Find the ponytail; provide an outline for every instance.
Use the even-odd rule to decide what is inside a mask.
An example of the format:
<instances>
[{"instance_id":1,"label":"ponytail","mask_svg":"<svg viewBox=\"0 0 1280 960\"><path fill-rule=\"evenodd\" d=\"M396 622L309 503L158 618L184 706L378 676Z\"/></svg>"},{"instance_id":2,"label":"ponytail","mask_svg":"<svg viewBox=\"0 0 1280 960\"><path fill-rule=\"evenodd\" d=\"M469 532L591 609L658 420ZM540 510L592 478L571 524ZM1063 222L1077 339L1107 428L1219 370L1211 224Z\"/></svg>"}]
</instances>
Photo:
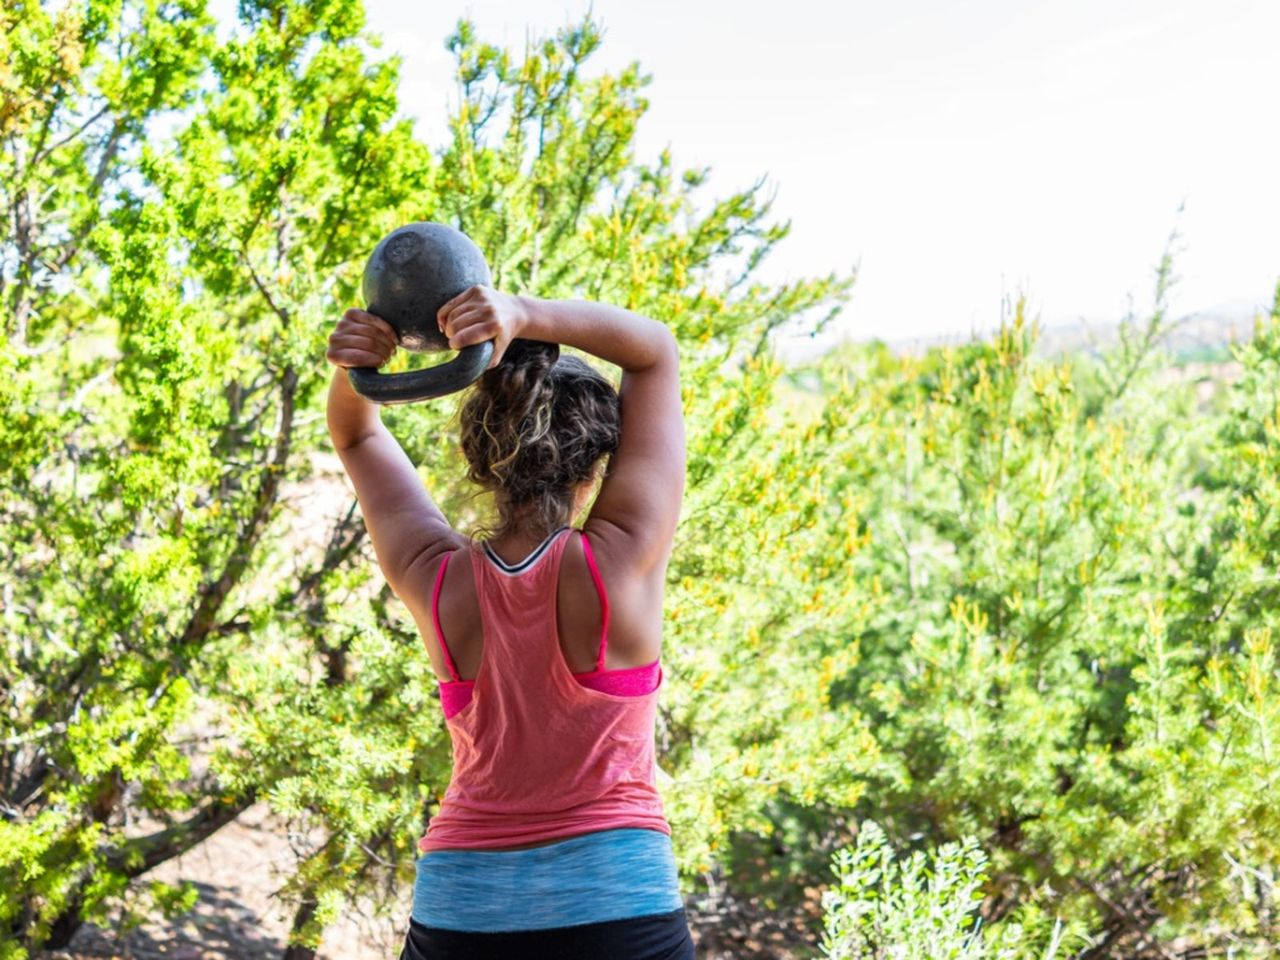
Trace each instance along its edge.
<instances>
[{"instance_id":1,"label":"ponytail","mask_svg":"<svg viewBox=\"0 0 1280 960\"><path fill-rule=\"evenodd\" d=\"M463 450L469 463L468 478L495 495L499 526L476 528L496 539L514 530L522 518L543 534L572 521L573 498L582 484L594 478L601 458L617 449L620 421L618 394L613 384L577 356L561 356L559 344L518 338L511 341L500 363L483 374L460 411ZM533 517L517 517L517 511L533 511Z\"/></svg>"}]
</instances>

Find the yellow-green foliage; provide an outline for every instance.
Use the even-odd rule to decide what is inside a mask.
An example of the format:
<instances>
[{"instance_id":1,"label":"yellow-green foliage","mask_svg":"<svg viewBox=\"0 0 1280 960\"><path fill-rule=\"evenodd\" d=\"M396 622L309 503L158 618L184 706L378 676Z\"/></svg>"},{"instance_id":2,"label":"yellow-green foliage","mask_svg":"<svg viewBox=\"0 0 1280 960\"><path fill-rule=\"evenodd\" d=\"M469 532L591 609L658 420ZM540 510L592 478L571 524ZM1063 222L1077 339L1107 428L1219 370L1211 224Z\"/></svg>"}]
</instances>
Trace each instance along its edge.
<instances>
[{"instance_id":1,"label":"yellow-green foliage","mask_svg":"<svg viewBox=\"0 0 1280 960\"><path fill-rule=\"evenodd\" d=\"M878 467L861 481L871 539L852 562L852 575L894 598L872 617L848 621L862 658L836 685L832 700L861 707L880 750L857 809L916 846L975 839L991 854L982 915L990 922L1017 915L1044 941L1055 916L1092 935L1088 956L1269 956L1278 930L1274 881L1280 861L1280 824L1273 798L1280 767L1275 748L1280 719L1277 689L1275 573L1280 547L1276 379L1280 362L1280 316L1260 320L1253 341L1234 349L1244 373L1216 407L1199 411L1188 388L1160 384L1158 335L1094 364L1082 359L1048 364L1027 359L1036 336L1019 312L993 341L894 361L861 346L823 360L828 369L860 370L864 399L880 411L859 455ZM1147 331L1159 333L1159 308Z\"/></svg>"},{"instance_id":2,"label":"yellow-green foliage","mask_svg":"<svg viewBox=\"0 0 1280 960\"><path fill-rule=\"evenodd\" d=\"M8 224L0 368L0 875L0 958L66 942L82 918L137 919L187 908L192 893L143 876L263 800L298 828L297 865L282 894L294 910L294 942L314 946L345 904L412 882L416 840L448 783L450 752L432 674L414 624L379 576L358 510L320 518L297 493L325 482L325 343L376 240L404 221L431 219L459 225L486 250L498 285L514 292L615 301L668 323L679 341L688 442L687 491L667 585L658 772L686 890L712 872L780 904L826 876L827 857L868 814L899 844L976 839L990 853L983 911L1041 939L1058 915L1120 957L1172 943L1256 945L1273 933L1275 849L1275 648L1279 335L1273 321L1242 354L1246 372L1223 409L1199 413L1184 393L1157 386L1144 345L1098 367L1031 361L1034 333L1019 314L993 341L902 359L878 345L847 347L802 372L782 369L769 334L787 322L819 329L837 313L853 282L845 275L763 285L755 268L786 235L757 184L715 199L701 171L632 153L647 80L636 64L612 74L591 69L601 30L590 20L513 53L484 44L465 21L450 39L460 91L445 143L425 145L396 113L398 61L372 59L359 1L245 0L234 36L218 41L200 0L162 5L75 0L55 17L29 4L6 11L0 62L0 200ZM464 528L477 510L457 446L456 397L384 413L444 513Z\"/></svg>"}]
</instances>

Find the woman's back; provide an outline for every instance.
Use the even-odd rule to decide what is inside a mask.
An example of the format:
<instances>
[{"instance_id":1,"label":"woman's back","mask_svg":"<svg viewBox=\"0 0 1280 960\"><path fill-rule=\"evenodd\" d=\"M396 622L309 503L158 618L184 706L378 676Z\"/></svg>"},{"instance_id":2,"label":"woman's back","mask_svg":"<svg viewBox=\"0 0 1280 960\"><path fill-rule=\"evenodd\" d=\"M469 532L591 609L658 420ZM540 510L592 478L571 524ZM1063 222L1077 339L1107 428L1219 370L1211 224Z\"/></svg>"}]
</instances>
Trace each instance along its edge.
<instances>
[{"instance_id":1,"label":"woman's back","mask_svg":"<svg viewBox=\"0 0 1280 960\"><path fill-rule=\"evenodd\" d=\"M665 564L647 574L636 571L610 552L612 547L586 523L582 531L590 540L590 549L605 588L609 612L609 627L605 642L605 670L619 670L647 665L660 658L662 639L662 589ZM570 536L565 546L556 588L556 620L560 648L571 673L594 671L601 639L604 607L589 566L582 536ZM470 563L448 564L438 599L438 615L450 655L461 678L473 681L479 668L484 640L474 574ZM430 605L433 590L425 587L410 607L423 637L435 634ZM488 546L515 571L528 560L539 561L534 555L540 544L519 555L503 557L502 550ZM423 584L434 584L443 559L423 570ZM436 672L441 681L452 680L442 654ZM484 549L479 544L468 543L470 549Z\"/></svg>"},{"instance_id":2,"label":"woman's back","mask_svg":"<svg viewBox=\"0 0 1280 960\"><path fill-rule=\"evenodd\" d=\"M635 827L670 834L656 785L653 728L662 668L655 662L651 681L632 691L608 691L574 676L557 641L556 584L567 545L583 538L568 526L552 537L527 568L511 574L475 545L459 552L474 579L484 642L475 677L441 685L444 692L461 694L442 698L453 744L454 768L449 787L420 844L420 849L507 849L604 830ZM636 670L608 671L593 667L588 675L597 681L612 676L629 678ZM606 647L595 655L598 664Z\"/></svg>"}]
</instances>

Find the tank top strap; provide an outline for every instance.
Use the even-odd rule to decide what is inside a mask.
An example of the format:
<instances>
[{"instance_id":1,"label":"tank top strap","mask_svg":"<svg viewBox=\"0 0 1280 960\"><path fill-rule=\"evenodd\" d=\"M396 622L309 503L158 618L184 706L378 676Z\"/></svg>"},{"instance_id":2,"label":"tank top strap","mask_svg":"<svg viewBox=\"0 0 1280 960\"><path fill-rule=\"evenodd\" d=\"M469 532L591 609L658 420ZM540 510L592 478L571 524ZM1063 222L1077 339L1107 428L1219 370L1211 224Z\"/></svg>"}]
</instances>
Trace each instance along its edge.
<instances>
[{"instance_id":1,"label":"tank top strap","mask_svg":"<svg viewBox=\"0 0 1280 960\"><path fill-rule=\"evenodd\" d=\"M431 610L434 627L448 672L454 682L459 682L460 678L443 633L439 617L438 605L441 589L448 564L455 551L445 554L440 566L434 584L431 602Z\"/></svg>"},{"instance_id":2,"label":"tank top strap","mask_svg":"<svg viewBox=\"0 0 1280 960\"><path fill-rule=\"evenodd\" d=\"M607 646L609 619L610 613L607 593L591 547L584 529L581 533L582 545L586 561L599 597L601 608L602 625L600 641L594 670L598 673L603 670Z\"/></svg>"}]
</instances>

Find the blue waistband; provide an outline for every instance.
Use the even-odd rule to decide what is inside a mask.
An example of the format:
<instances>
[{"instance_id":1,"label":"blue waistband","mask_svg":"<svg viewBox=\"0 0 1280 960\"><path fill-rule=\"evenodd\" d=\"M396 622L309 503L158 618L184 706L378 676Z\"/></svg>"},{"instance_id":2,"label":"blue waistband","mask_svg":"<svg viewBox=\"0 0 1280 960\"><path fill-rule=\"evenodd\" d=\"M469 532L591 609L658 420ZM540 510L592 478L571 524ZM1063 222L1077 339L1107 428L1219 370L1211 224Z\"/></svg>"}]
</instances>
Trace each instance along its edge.
<instances>
[{"instance_id":1,"label":"blue waistband","mask_svg":"<svg viewBox=\"0 0 1280 960\"><path fill-rule=\"evenodd\" d=\"M477 932L500 932L545 929L667 913L683 906L670 836L659 831L639 828L618 828L585 834L542 847L513 851L432 850L418 858L411 918L428 927Z\"/></svg>"}]
</instances>

